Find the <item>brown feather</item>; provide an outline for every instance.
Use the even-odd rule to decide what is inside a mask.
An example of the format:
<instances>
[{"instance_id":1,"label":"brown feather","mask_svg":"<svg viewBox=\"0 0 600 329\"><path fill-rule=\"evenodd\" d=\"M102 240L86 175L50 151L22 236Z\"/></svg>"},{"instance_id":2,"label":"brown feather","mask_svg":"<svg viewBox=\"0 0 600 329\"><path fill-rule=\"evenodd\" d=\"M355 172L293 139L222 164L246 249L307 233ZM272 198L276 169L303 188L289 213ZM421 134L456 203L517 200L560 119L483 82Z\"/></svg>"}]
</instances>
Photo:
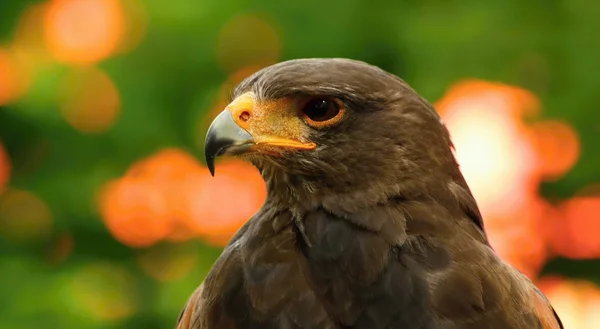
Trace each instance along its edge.
<instances>
[{"instance_id":1,"label":"brown feather","mask_svg":"<svg viewBox=\"0 0 600 329\"><path fill-rule=\"evenodd\" d=\"M176 329L184 329L193 328L197 327L196 322L198 319L197 314L203 309L201 297L204 284L205 283L201 283L199 287L195 290L189 299L181 313L178 319Z\"/></svg>"},{"instance_id":2,"label":"brown feather","mask_svg":"<svg viewBox=\"0 0 600 329\"><path fill-rule=\"evenodd\" d=\"M542 323L542 329L564 329L563 325L561 321L553 308L547 299L536 287L532 285L531 288L531 297L533 305L535 312Z\"/></svg>"}]
</instances>

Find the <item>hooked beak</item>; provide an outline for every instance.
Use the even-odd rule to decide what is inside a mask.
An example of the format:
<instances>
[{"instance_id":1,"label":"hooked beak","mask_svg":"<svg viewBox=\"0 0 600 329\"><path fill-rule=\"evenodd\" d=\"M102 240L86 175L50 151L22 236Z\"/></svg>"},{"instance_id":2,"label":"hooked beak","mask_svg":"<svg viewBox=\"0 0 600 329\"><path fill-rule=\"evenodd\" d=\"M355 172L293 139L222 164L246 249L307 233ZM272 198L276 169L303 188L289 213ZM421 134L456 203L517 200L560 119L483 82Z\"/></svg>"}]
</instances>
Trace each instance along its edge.
<instances>
[{"instance_id":1,"label":"hooked beak","mask_svg":"<svg viewBox=\"0 0 600 329\"><path fill-rule=\"evenodd\" d=\"M249 92L239 96L222 112L214 119L208 130L205 143L205 153L207 165L212 175L214 176L216 157L223 155L238 155L252 151L261 151L271 154L278 154L285 150L312 150L316 148L316 143L306 142L309 132L296 115L289 115L296 112L297 103L292 99L288 98L257 102L253 93Z\"/></svg>"},{"instance_id":2,"label":"hooked beak","mask_svg":"<svg viewBox=\"0 0 600 329\"><path fill-rule=\"evenodd\" d=\"M246 152L254 142L253 137L246 130L242 128L233 120L232 113L228 110L224 110L213 121L208 130L205 143L205 154L207 165L212 176L214 176L215 167L214 167L216 157L228 154L234 155Z\"/></svg>"}]
</instances>

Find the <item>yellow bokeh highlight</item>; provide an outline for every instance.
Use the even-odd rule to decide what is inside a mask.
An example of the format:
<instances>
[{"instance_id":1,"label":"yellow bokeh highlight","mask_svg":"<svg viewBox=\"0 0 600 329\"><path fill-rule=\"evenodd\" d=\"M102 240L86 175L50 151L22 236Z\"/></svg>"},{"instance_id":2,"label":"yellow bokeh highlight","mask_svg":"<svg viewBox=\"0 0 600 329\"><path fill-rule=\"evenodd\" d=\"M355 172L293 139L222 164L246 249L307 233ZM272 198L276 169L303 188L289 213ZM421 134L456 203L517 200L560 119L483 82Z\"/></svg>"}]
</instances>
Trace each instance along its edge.
<instances>
[{"instance_id":1,"label":"yellow bokeh highlight","mask_svg":"<svg viewBox=\"0 0 600 329\"><path fill-rule=\"evenodd\" d=\"M72 276L66 285L66 290L74 308L83 315L99 321L118 321L129 317L135 313L139 307L137 298L139 292L137 288L135 277L123 267L105 262L87 265L77 270Z\"/></svg>"},{"instance_id":2,"label":"yellow bokeh highlight","mask_svg":"<svg viewBox=\"0 0 600 329\"><path fill-rule=\"evenodd\" d=\"M220 31L218 36L216 54L218 62L221 68L227 72L232 73L244 67L248 66L257 65L264 66L276 63L279 58L281 45L280 38L276 29L273 24L265 17L259 15L246 13L233 17L227 21Z\"/></svg>"},{"instance_id":3,"label":"yellow bokeh highlight","mask_svg":"<svg viewBox=\"0 0 600 329\"><path fill-rule=\"evenodd\" d=\"M29 75L12 50L0 48L0 106L10 104L21 96L26 90L29 84Z\"/></svg>"},{"instance_id":4,"label":"yellow bokeh highlight","mask_svg":"<svg viewBox=\"0 0 600 329\"><path fill-rule=\"evenodd\" d=\"M51 63L52 59L45 42L44 35L44 19L49 4L47 1L30 5L19 18L14 33L12 42L9 47L18 63L23 67L23 73L31 79L34 79L37 73L42 66Z\"/></svg>"},{"instance_id":5,"label":"yellow bokeh highlight","mask_svg":"<svg viewBox=\"0 0 600 329\"><path fill-rule=\"evenodd\" d=\"M168 243L163 243L152 247L142 252L137 259L138 263L147 274L159 281L173 281L184 277L192 271L198 259L198 252L194 243L180 243L176 244Z\"/></svg>"},{"instance_id":6,"label":"yellow bokeh highlight","mask_svg":"<svg viewBox=\"0 0 600 329\"><path fill-rule=\"evenodd\" d=\"M146 35L148 24L148 18L142 0L125 0L127 1L120 0L123 8L124 22L124 32L118 49L117 50L118 53L127 53L136 48L142 41Z\"/></svg>"},{"instance_id":7,"label":"yellow bokeh highlight","mask_svg":"<svg viewBox=\"0 0 600 329\"><path fill-rule=\"evenodd\" d=\"M46 238L52 233L52 218L50 210L44 201L32 193L24 190L9 189L0 195L0 235L8 240L19 243L36 242Z\"/></svg>"},{"instance_id":8,"label":"yellow bokeh highlight","mask_svg":"<svg viewBox=\"0 0 600 329\"><path fill-rule=\"evenodd\" d=\"M85 133L98 133L103 132L109 129L119 116L121 104L120 95L115 85L110 77L103 71L95 67L72 68L62 81L59 107L62 115L67 122L76 129Z\"/></svg>"}]
</instances>

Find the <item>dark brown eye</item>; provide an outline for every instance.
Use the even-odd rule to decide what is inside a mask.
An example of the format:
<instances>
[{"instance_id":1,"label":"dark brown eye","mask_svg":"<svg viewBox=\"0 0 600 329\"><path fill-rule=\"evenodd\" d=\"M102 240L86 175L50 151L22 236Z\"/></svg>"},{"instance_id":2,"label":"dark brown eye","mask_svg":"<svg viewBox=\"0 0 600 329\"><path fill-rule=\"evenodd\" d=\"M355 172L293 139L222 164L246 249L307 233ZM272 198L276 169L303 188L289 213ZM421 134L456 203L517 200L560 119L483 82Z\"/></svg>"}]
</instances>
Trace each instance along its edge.
<instances>
[{"instance_id":1,"label":"dark brown eye","mask_svg":"<svg viewBox=\"0 0 600 329\"><path fill-rule=\"evenodd\" d=\"M315 98L307 102L302 109L302 113L308 123L312 125L319 126L323 126L335 123L342 117L342 110L338 103L332 99L326 98Z\"/></svg>"}]
</instances>

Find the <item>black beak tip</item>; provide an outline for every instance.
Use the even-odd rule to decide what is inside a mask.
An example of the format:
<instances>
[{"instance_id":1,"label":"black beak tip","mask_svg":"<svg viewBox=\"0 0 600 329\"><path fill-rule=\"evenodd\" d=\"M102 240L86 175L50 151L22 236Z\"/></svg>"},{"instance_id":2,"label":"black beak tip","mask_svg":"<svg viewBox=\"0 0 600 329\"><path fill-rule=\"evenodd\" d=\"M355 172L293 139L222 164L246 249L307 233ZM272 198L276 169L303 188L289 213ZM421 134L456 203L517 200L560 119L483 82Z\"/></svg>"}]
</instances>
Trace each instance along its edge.
<instances>
[{"instance_id":1,"label":"black beak tip","mask_svg":"<svg viewBox=\"0 0 600 329\"><path fill-rule=\"evenodd\" d=\"M215 163L214 158L207 158L207 166L212 177L214 177L215 173Z\"/></svg>"},{"instance_id":2,"label":"black beak tip","mask_svg":"<svg viewBox=\"0 0 600 329\"><path fill-rule=\"evenodd\" d=\"M217 151L212 147L213 143L207 144L207 145L205 149L205 160L208 168L212 176L214 177L215 173L215 164L216 158L218 155L218 151Z\"/></svg>"},{"instance_id":3,"label":"black beak tip","mask_svg":"<svg viewBox=\"0 0 600 329\"><path fill-rule=\"evenodd\" d=\"M215 172L215 161L217 157L226 154L239 152L243 152L246 148L240 146L245 145L252 142L252 137L250 134L235 123L231 114L228 110L225 110L215 118L208 130L205 142L205 158L209 171L214 178ZM231 148L236 148L235 152Z\"/></svg>"}]
</instances>

